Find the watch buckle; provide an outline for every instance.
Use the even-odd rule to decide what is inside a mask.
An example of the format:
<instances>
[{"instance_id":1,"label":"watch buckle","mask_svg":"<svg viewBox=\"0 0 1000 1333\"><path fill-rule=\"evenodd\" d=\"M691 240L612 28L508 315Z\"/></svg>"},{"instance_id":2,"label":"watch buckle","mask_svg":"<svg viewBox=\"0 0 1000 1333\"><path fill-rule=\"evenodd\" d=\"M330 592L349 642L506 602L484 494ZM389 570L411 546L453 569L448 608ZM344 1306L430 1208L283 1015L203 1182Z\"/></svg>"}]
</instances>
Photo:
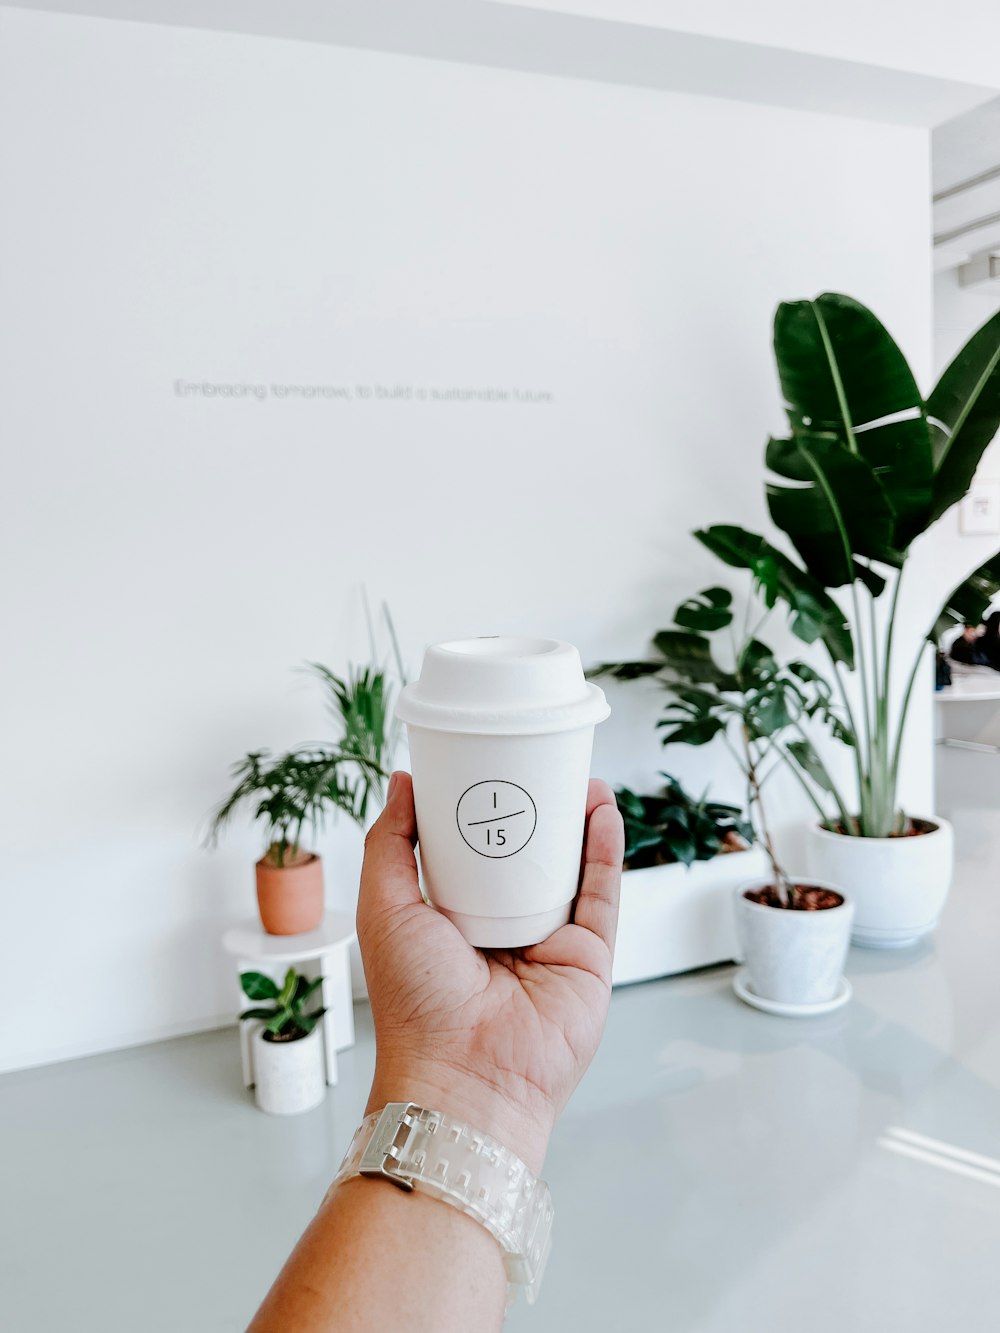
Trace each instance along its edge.
<instances>
[{"instance_id":1,"label":"watch buckle","mask_svg":"<svg viewBox=\"0 0 1000 1333\"><path fill-rule=\"evenodd\" d=\"M404 1190L413 1191L413 1182L407 1176L398 1174L404 1153L417 1122L414 1103L389 1103L384 1107L359 1164L358 1171L362 1176L385 1178Z\"/></svg>"}]
</instances>

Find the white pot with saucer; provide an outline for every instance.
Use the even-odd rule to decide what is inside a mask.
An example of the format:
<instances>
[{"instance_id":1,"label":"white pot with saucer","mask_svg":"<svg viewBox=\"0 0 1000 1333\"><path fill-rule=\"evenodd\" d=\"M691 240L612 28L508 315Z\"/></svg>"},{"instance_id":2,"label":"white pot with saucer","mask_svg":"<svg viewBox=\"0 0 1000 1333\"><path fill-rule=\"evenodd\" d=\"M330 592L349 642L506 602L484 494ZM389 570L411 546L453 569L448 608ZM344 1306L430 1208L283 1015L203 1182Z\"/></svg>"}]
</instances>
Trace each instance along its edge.
<instances>
[{"instance_id":1,"label":"white pot with saucer","mask_svg":"<svg viewBox=\"0 0 1000 1333\"><path fill-rule=\"evenodd\" d=\"M733 979L734 990L743 1001L767 1012L789 1016L808 1016L830 1012L848 1001L853 991L843 972L850 940L855 905L838 889L811 879L805 882L795 881L796 888L809 895L815 906L809 909L772 906L746 896L761 893L771 887L770 881L754 881L737 889L734 901L737 933L745 963Z\"/></svg>"}]
</instances>

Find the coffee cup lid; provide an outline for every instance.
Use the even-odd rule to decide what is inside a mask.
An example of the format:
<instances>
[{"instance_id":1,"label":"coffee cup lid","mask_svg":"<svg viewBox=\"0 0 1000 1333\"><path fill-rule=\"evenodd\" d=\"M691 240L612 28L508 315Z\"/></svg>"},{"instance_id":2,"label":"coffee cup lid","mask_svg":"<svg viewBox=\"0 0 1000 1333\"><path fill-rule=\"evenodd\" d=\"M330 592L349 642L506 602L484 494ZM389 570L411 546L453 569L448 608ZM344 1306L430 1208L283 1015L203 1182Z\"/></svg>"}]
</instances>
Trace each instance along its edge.
<instances>
[{"instance_id":1,"label":"coffee cup lid","mask_svg":"<svg viewBox=\"0 0 1000 1333\"><path fill-rule=\"evenodd\" d=\"M492 636L445 642L426 649L419 679L402 689L395 714L408 725L437 730L484 735L506 734L525 735L565 731L596 724L609 716L610 710L602 690L585 679L580 655L573 645L555 640L521 637Z\"/></svg>"}]
</instances>

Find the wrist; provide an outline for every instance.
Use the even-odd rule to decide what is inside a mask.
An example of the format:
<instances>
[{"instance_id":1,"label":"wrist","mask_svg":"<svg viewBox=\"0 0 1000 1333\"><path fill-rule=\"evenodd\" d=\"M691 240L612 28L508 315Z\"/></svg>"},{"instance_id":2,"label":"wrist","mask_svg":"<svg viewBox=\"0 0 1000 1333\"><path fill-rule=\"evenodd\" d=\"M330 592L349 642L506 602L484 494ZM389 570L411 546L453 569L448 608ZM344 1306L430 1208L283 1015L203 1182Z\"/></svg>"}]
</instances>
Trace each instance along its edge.
<instances>
[{"instance_id":1,"label":"wrist","mask_svg":"<svg viewBox=\"0 0 1000 1333\"><path fill-rule=\"evenodd\" d=\"M380 1063L376 1070L365 1114L379 1111L389 1102L412 1102L432 1110L439 1110L492 1137L522 1160L536 1177L540 1175L554 1118L551 1108L541 1104L530 1106L517 1103L482 1080L451 1069L420 1068Z\"/></svg>"}]
</instances>

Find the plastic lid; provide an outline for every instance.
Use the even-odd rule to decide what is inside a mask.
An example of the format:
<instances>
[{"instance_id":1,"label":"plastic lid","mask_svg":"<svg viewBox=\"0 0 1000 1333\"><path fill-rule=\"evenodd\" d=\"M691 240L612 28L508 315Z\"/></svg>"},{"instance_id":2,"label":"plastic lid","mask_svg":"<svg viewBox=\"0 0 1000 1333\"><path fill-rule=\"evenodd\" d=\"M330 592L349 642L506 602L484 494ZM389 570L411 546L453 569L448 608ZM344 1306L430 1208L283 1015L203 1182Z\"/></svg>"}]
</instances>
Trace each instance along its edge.
<instances>
[{"instance_id":1,"label":"plastic lid","mask_svg":"<svg viewBox=\"0 0 1000 1333\"><path fill-rule=\"evenodd\" d=\"M438 730L476 734L541 734L591 726L609 717L610 709L601 688L586 682L579 653L572 644L548 639L493 636L453 641L432 646L426 650L419 679L403 688L396 709L397 716L409 725Z\"/></svg>"}]
</instances>

